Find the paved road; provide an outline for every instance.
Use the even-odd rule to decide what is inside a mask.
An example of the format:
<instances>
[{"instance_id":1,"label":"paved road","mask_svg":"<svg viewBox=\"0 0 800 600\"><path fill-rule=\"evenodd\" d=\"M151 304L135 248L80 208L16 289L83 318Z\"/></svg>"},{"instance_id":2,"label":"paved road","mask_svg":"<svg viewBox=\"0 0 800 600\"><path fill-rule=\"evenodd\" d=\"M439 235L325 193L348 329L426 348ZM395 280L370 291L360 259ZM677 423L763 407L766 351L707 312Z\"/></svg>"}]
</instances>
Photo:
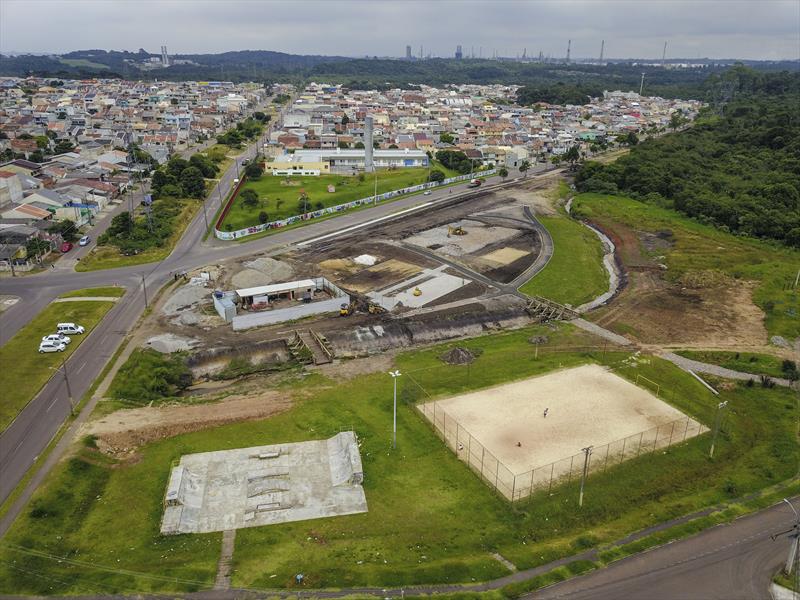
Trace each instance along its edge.
<instances>
[{"instance_id":1,"label":"paved road","mask_svg":"<svg viewBox=\"0 0 800 600\"><path fill-rule=\"evenodd\" d=\"M526 596L530 599L545 600L567 599L574 600L667 600L770 600L768 587L772 577L786 560L789 543L785 536L773 541L770 535L788 529L793 524L793 516L789 507L783 503L739 520L730 525L716 527L697 535L615 563L609 567Z\"/></svg>"}]
</instances>

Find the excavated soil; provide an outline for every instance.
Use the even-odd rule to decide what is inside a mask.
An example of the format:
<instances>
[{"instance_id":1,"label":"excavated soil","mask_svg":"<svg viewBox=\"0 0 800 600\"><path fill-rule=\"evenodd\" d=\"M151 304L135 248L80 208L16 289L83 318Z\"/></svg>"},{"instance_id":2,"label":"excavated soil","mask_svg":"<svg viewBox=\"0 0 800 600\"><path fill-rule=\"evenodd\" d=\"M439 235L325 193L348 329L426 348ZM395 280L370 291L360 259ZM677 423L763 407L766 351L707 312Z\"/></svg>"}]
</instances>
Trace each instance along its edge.
<instances>
[{"instance_id":1,"label":"excavated soil","mask_svg":"<svg viewBox=\"0 0 800 600\"><path fill-rule=\"evenodd\" d=\"M456 347L441 355L440 359L447 364L456 365L463 365L472 363L476 357L472 352L464 348Z\"/></svg>"},{"instance_id":2,"label":"excavated soil","mask_svg":"<svg viewBox=\"0 0 800 600\"><path fill-rule=\"evenodd\" d=\"M98 420L88 423L82 434L95 436L99 450L104 453L125 460L135 460L138 448L154 441L240 421L264 419L286 411L292 406L293 400L284 392L266 392L258 395L243 397L231 397L223 402L188 406L150 407L119 410Z\"/></svg>"}]
</instances>

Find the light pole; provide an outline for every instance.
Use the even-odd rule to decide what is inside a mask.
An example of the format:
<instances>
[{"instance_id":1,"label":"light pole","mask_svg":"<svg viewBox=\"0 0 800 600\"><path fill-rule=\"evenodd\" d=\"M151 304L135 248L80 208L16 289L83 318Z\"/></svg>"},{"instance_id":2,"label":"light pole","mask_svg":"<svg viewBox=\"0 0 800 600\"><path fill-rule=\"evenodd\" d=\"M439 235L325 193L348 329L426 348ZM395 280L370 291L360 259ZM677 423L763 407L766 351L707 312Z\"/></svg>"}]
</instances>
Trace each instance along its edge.
<instances>
[{"instance_id":1,"label":"light pole","mask_svg":"<svg viewBox=\"0 0 800 600\"><path fill-rule=\"evenodd\" d=\"M800 549L800 515L789 500L784 497L783 502L787 504L792 510L795 517L795 521L791 529L771 535L771 539L774 541L780 536L786 533L790 534L790 544L788 556L784 567L784 571L787 575L791 575L793 570L795 570L795 579L796 585L800 580L800 568L796 568L796 563Z\"/></svg>"},{"instance_id":2,"label":"light pole","mask_svg":"<svg viewBox=\"0 0 800 600\"><path fill-rule=\"evenodd\" d=\"M723 409L727 407L728 401L718 403L717 412L715 417L714 428L712 436L712 443L710 449L709 458L713 458L714 451L721 420L721 414Z\"/></svg>"},{"instance_id":3,"label":"light pole","mask_svg":"<svg viewBox=\"0 0 800 600\"><path fill-rule=\"evenodd\" d=\"M579 497L579 507L582 507L583 501L584 490L585 482L588 472L589 460L590 454L591 456L593 446L589 446L582 449L585 455L584 464L582 474Z\"/></svg>"},{"instance_id":4,"label":"light pole","mask_svg":"<svg viewBox=\"0 0 800 600\"><path fill-rule=\"evenodd\" d=\"M393 433L392 448L396 450L396 428L397 396L397 380L401 375L399 370L389 372L393 379L394 389L393 416Z\"/></svg>"}]
</instances>

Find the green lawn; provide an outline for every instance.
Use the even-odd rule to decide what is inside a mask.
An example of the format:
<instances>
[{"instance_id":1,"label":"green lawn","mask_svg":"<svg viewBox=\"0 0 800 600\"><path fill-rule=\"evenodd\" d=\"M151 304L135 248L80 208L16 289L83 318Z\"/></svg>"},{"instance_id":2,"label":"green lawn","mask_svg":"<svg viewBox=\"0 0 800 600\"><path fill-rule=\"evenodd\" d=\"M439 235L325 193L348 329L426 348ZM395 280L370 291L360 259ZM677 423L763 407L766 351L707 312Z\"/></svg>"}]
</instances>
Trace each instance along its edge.
<instances>
[{"instance_id":1,"label":"green lawn","mask_svg":"<svg viewBox=\"0 0 800 600\"><path fill-rule=\"evenodd\" d=\"M181 211L175 218L175 228L172 234L161 247L150 248L136 255L126 256L120 253L119 249L114 246L98 246L76 264L75 270L81 272L125 267L161 261L170 254L190 223L202 206L201 202L193 200L180 200L182 207Z\"/></svg>"},{"instance_id":2,"label":"green lawn","mask_svg":"<svg viewBox=\"0 0 800 600\"><path fill-rule=\"evenodd\" d=\"M124 287L114 286L105 287L91 288L71 291L61 295L60 298L92 297L122 297L126 291Z\"/></svg>"},{"instance_id":3,"label":"green lawn","mask_svg":"<svg viewBox=\"0 0 800 600\"><path fill-rule=\"evenodd\" d=\"M367 174L361 182L357 176L324 175L317 177L293 177L289 180L292 185L286 185L286 178L265 173L260 179L246 182L240 192L247 189L254 189L259 197L259 205L253 208L245 206L240 197L236 198L223 223L223 229L237 230L259 224L258 214L262 211L266 212L270 221L278 220L304 213L298 203L301 190L305 190L309 198L308 211L318 209L320 202L324 208L372 196L375 190L374 176ZM426 182L431 169L423 168L408 168L404 169L377 171L377 188L378 194ZM445 171L446 178L455 175L437 164L434 168ZM333 185L336 191L332 193L327 191L328 185Z\"/></svg>"},{"instance_id":4,"label":"green lawn","mask_svg":"<svg viewBox=\"0 0 800 600\"><path fill-rule=\"evenodd\" d=\"M383 372L339 382L317 377L297 380L297 407L268 420L234 424L157 441L143 448L140 461L118 465L88 447L58 466L7 535L0 556L0 589L8 593L59 594L193 590L213 584L221 534L162 537L158 534L164 490L171 465L186 453L324 438L352 426L359 434L369 512L365 514L238 530L233 561L233 586L261 588L291 586L294 574L304 572L307 587L379 586L487 580L508 573L491 555L496 551L523 569L615 539L627 533L785 480L796 473L796 397L790 389L735 386L715 397L698 382L669 363L652 357L632 362L627 352L562 351L564 347L587 346L594 339L562 323L557 331L539 325L458 343L483 352L471 367L441 365L438 358L451 344L400 354L395 363L404 374L398 413L398 450L391 451L391 379ZM410 404L413 377L435 396L477 388L587 361L603 362L630 379L639 373L662 384L662 396L682 410L709 425L718 401L730 401L713 462L707 458L708 436L634 459L588 479L584 508L577 510L577 483L556 488L552 497L542 493L512 508L489 489L444 446ZM549 335L535 360L530 335ZM24 552L34 547L40 556Z\"/></svg>"},{"instance_id":5,"label":"green lawn","mask_svg":"<svg viewBox=\"0 0 800 600\"><path fill-rule=\"evenodd\" d=\"M554 252L550 261L544 269L520 288L523 293L542 296L551 300L576 307L608 291L608 275L603 265L603 246L596 234L577 221L560 212L554 216L542 216L538 218L553 237Z\"/></svg>"},{"instance_id":6,"label":"green lawn","mask_svg":"<svg viewBox=\"0 0 800 600\"><path fill-rule=\"evenodd\" d=\"M109 301L76 301L51 304L46 308L4 345L0 349L0 362L3 366L3 392L0 401L0 430L4 430L50 378L56 374L52 368L60 367L62 358L66 359L76 349L108 311L113 307L114 303ZM74 322L84 326L86 330L86 334L70 336L72 341L63 352L39 354L38 347L42 337L55 332L56 324L60 322Z\"/></svg>"},{"instance_id":7,"label":"green lawn","mask_svg":"<svg viewBox=\"0 0 800 600\"><path fill-rule=\"evenodd\" d=\"M701 224L673 211L623 197L581 193L574 201L572 210L599 223L617 221L639 230L654 232L669 230L673 233L674 246L664 252L667 269L664 276L675 282L688 273L700 271L720 271L736 279L757 281L758 285L753 296L754 301L766 314L765 325L770 335L781 335L790 339L800 336L800 289L793 286L800 263L800 251L756 239L735 236L710 226Z\"/></svg>"},{"instance_id":8,"label":"green lawn","mask_svg":"<svg viewBox=\"0 0 800 600\"><path fill-rule=\"evenodd\" d=\"M721 366L733 370L779 378L787 377L789 373L783 369L784 360L771 355L747 352L679 350L675 353L690 359ZM788 369L792 371L797 369Z\"/></svg>"}]
</instances>

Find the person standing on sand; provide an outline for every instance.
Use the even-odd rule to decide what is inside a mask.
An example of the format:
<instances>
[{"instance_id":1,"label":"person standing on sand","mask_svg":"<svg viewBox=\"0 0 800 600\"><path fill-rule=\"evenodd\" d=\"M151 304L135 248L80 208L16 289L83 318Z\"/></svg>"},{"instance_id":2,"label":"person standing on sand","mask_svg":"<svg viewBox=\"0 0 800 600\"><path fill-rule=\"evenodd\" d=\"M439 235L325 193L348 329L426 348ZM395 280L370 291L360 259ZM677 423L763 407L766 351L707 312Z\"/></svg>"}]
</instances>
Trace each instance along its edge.
<instances>
[{"instance_id":1,"label":"person standing on sand","mask_svg":"<svg viewBox=\"0 0 800 600\"><path fill-rule=\"evenodd\" d=\"M543 414L543 418L546 418L548 414L549 410L549 406L548 408L545 408Z\"/></svg>"}]
</instances>

